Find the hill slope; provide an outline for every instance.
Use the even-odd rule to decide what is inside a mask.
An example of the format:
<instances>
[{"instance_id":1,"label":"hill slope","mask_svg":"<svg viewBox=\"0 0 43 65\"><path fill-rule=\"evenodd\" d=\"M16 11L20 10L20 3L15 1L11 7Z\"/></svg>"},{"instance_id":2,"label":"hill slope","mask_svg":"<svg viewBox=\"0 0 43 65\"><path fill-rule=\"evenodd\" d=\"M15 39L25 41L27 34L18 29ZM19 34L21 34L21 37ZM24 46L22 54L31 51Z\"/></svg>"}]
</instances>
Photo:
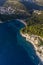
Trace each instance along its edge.
<instances>
[{"instance_id":1,"label":"hill slope","mask_svg":"<svg viewBox=\"0 0 43 65\"><path fill-rule=\"evenodd\" d=\"M7 0L4 4L3 6L9 7L10 5L12 8L25 10L25 6L22 4L21 4L19 0Z\"/></svg>"},{"instance_id":2,"label":"hill slope","mask_svg":"<svg viewBox=\"0 0 43 65\"><path fill-rule=\"evenodd\" d=\"M0 14L1 17L0 17L1 20L6 20L9 19L9 18L12 19L13 18L14 19L14 18L21 18L21 19L24 19L24 18L26 19L30 14L27 12L26 7L19 0L8 0L3 4L2 10L3 10L3 7L6 7L4 8L5 10L4 11L5 13L2 12L1 10L1 13L3 13L3 14ZM6 13L7 12L7 13ZM13 12L13 13L12 13Z\"/></svg>"},{"instance_id":3,"label":"hill slope","mask_svg":"<svg viewBox=\"0 0 43 65\"><path fill-rule=\"evenodd\" d=\"M32 0L37 4L43 6L43 0Z\"/></svg>"}]
</instances>

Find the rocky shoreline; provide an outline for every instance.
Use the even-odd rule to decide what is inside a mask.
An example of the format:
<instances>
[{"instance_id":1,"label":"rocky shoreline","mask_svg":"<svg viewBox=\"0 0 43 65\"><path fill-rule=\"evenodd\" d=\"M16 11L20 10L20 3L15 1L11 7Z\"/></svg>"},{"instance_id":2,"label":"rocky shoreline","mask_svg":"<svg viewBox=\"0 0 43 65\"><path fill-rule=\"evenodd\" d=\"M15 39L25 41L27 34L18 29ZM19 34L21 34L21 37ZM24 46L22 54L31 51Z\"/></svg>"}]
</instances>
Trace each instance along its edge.
<instances>
[{"instance_id":1,"label":"rocky shoreline","mask_svg":"<svg viewBox=\"0 0 43 65\"><path fill-rule=\"evenodd\" d=\"M30 44L31 42L34 47L37 55L40 59L43 65L43 46L38 46L38 42L39 44L40 42L39 38L35 35L30 35L26 33L27 34L25 34L21 32L20 33L21 35L26 38L26 41L30 42Z\"/></svg>"}]
</instances>

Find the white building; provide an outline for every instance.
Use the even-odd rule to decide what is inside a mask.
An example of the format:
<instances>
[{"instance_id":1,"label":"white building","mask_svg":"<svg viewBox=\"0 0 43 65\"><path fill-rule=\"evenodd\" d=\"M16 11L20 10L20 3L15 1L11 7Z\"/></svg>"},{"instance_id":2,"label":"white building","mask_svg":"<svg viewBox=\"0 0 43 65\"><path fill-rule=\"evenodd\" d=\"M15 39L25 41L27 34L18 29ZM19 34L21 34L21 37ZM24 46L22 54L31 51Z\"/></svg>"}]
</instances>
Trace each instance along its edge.
<instances>
[{"instance_id":1,"label":"white building","mask_svg":"<svg viewBox=\"0 0 43 65\"><path fill-rule=\"evenodd\" d=\"M40 15L41 13L42 12L38 10L34 10L33 14L34 13Z\"/></svg>"}]
</instances>

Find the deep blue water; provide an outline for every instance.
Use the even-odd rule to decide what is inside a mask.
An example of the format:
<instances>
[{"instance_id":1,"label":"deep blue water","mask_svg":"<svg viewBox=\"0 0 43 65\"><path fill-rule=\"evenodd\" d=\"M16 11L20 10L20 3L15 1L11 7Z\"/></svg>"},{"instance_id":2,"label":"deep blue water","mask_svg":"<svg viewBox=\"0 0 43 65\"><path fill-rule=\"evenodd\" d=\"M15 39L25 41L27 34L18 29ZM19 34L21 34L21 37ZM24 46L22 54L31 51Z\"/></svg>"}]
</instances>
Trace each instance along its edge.
<instances>
[{"instance_id":1,"label":"deep blue water","mask_svg":"<svg viewBox=\"0 0 43 65\"><path fill-rule=\"evenodd\" d=\"M0 22L0 65L35 65L31 58L30 59L31 52L33 54L32 50L30 49L32 48L30 44L29 46L29 50L28 47L24 39L20 36L19 32L20 28L24 26L23 24L18 21L13 20L15 21L5 22L7 23L3 23L1 24ZM26 52L29 51L29 54ZM36 62L36 65L37 65L38 62ZM24 45L25 45L25 46L24 47ZM27 50L26 51L26 49L27 49Z\"/></svg>"}]
</instances>

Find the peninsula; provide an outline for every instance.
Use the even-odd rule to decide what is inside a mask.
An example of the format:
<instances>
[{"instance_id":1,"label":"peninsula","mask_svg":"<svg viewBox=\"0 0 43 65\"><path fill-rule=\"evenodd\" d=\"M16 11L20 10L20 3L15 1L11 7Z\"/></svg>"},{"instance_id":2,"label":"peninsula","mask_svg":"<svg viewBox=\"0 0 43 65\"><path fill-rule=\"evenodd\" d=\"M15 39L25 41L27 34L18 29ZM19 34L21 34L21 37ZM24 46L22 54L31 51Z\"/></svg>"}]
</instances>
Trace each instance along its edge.
<instances>
[{"instance_id":1,"label":"peninsula","mask_svg":"<svg viewBox=\"0 0 43 65\"><path fill-rule=\"evenodd\" d=\"M42 62L43 64L43 16L42 18L43 14L43 11L38 11L40 12L35 11L34 13L33 11L31 18L29 20L29 17L26 21L27 25L23 28L20 30L20 34L27 39L26 40L26 41L31 42L35 49L36 53ZM37 13L42 12L39 14Z\"/></svg>"},{"instance_id":2,"label":"peninsula","mask_svg":"<svg viewBox=\"0 0 43 65\"><path fill-rule=\"evenodd\" d=\"M42 62L43 63L43 10L32 9L31 11L30 10L28 10L28 7L25 6L23 3L17 0L7 0L4 4L3 6L0 6L0 23L6 22L6 21L13 20L13 19L19 20L22 23L26 26L20 30L21 35L26 38L26 41L31 42L35 49L36 53L39 57ZM34 0L36 2L35 0ZM33 8L31 7L31 8ZM4 21L2 22L2 21ZM25 1L26 1L26 0ZM40 3L40 2L39 2ZM31 6L32 6L32 5ZM40 8L39 8L40 9ZM18 25L18 24L17 25ZM42 65L43 65L43 64Z\"/></svg>"}]
</instances>

